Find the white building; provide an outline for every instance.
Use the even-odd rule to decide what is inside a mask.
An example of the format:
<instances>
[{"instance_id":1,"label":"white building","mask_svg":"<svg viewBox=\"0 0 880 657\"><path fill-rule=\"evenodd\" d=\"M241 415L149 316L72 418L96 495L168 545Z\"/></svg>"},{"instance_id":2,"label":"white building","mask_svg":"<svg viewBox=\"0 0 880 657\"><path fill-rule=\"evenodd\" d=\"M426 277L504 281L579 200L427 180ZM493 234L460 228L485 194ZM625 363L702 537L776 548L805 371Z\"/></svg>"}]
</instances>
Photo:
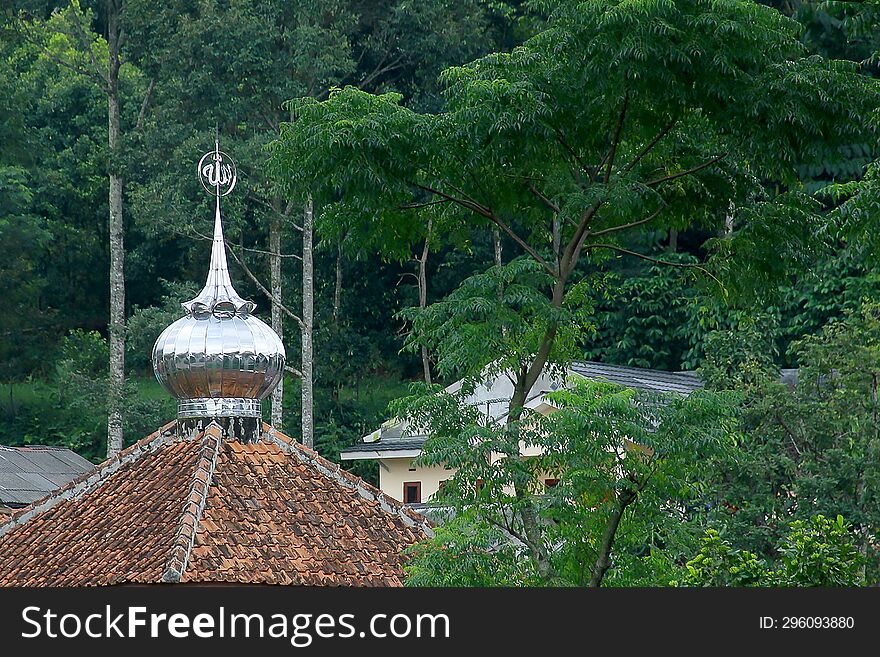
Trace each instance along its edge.
<instances>
[{"instance_id":1,"label":"white building","mask_svg":"<svg viewBox=\"0 0 880 657\"><path fill-rule=\"evenodd\" d=\"M453 476L454 470L438 466L420 466L413 464L422 451L427 436L410 433L405 422L390 420L356 444L342 451L342 460L362 460L375 459L379 462L380 488L384 493L407 504L420 504L429 502L445 481ZM546 397L547 393L557 390L573 373L594 380L603 380L633 388L663 393L676 393L686 395L704 385L695 372L670 372L587 361L573 363L565 377L553 379L544 374L534 385L527 398L526 407L546 415L555 409ZM501 421L506 413L513 390L512 382L505 376L501 375L480 385L467 399L467 403L476 405L486 416L488 421ZM445 389L451 393L458 391L461 386L460 380ZM553 485L555 481L547 480L544 485ZM524 451L523 456L537 455L528 452Z\"/></svg>"}]
</instances>

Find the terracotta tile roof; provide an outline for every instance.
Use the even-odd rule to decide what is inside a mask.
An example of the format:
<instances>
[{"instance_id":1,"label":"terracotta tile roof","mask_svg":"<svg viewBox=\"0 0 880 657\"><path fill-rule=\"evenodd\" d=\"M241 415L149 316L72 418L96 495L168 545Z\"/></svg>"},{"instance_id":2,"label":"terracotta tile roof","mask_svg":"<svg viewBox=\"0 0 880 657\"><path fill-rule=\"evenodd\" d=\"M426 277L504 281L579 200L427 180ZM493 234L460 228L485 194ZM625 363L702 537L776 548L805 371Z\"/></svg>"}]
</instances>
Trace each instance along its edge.
<instances>
[{"instance_id":1,"label":"terracotta tile roof","mask_svg":"<svg viewBox=\"0 0 880 657\"><path fill-rule=\"evenodd\" d=\"M123 583L210 582L277 584L394 586L402 584L402 550L432 533L425 518L267 425L262 441L248 444L224 439L217 424L186 438L175 436L173 422L54 493L0 521L0 585L98 586Z\"/></svg>"}]
</instances>

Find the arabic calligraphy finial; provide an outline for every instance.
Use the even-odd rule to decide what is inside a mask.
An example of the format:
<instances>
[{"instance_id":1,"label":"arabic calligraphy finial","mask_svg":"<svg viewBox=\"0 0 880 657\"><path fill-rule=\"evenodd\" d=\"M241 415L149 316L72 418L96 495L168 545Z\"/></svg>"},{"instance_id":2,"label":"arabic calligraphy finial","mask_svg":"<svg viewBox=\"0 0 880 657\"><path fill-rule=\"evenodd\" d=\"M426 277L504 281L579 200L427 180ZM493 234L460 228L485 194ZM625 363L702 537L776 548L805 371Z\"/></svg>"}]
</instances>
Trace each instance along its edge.
<instances>
[{"instance_id":1,"label":"arabic calligraphy finial","mask_svg":"<svg viewBox=\"0 0 880 657\"><path fill-rule=\"evenodd\" d=\"M215 148L202 156L198 164L198 176L205 190L216 198L213 240L208 276L204 288L195 298L182 304L188 313L198 316L203 316L210 313L224 315L235 314L246 315L254 311L255 304L240 297L233 287L228 270L220 207L220 198L229 194L236 184L236 170L234 160L219 149L219 138L215 136Z\"/></svg>"},{"instance_id":2,"label":"arabic calligraphy finial","mask_svg":"<svg viewBox=\"0 0 880 657\"><path fill-rule=\"evenodd\" d=\"M221 197L231 193L237 181L237 171L235 163L230 156L219 149L219 135L215 135L215 149L204 154L197 165L198 177L203 187L208 193Z\"/></svg>"}]
</instances>

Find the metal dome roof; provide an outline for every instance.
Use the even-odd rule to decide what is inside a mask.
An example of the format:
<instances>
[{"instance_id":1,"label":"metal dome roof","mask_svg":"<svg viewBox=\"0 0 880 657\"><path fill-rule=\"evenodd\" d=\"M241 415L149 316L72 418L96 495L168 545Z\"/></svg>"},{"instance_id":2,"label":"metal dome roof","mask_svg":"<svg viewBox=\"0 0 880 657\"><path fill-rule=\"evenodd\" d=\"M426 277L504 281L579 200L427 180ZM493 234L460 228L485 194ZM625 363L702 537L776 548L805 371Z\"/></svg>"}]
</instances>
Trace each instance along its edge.
<instances>
[{"instance_id":1,"label":"metal dome roof","mask_svg":"<svg viewBox=\"0 0 880 657\"><path fill-rule=\"evenodd\" d=\"M211 179L215 189L216 203L214 230L210 266L205 286L195 298L182 304L187 314L167 327L157 339L152 352L153 368L158 381L178 401L178 418L243 417L261 417L261 400L269 395L283 377L286 357L282 341L272 328L251 314L257 305L240 297L233 287L228 270L220 209L221 185L229 181L222 173L230 174L228 192L235 182L234 166L215 145L213 161L204 167L204 174L215 173ZM200 177L203 172L200 161Z\"/></svg>"}]
</instances>

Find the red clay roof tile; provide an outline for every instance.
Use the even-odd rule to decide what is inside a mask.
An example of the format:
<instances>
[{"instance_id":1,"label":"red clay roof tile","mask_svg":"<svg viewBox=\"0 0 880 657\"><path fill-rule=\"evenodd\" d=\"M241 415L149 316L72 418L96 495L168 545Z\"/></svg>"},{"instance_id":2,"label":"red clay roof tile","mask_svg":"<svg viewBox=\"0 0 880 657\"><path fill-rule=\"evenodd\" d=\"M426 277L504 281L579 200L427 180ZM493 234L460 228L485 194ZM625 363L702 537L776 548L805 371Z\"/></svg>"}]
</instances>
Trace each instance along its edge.
<instances>
[{"instance_id":1,"label":"red clay roof tile","mask_svg":"<svg viewBox=\"0 0 880 657\"><path fill-rule=\"evenodd\" d=\"M0 518L0 585L102 586L128 582L157 583L164 581L316 585L398 586L403 582L402 551L432 532L425 518L381 494L378 490L268 426L261 442L246 444L223 439L218 426L212 423L205 431L181 439L170 434L170 424L100 466L90 477L75 481L49 497L6 518Z\"/></svg>"}]
</instances>

